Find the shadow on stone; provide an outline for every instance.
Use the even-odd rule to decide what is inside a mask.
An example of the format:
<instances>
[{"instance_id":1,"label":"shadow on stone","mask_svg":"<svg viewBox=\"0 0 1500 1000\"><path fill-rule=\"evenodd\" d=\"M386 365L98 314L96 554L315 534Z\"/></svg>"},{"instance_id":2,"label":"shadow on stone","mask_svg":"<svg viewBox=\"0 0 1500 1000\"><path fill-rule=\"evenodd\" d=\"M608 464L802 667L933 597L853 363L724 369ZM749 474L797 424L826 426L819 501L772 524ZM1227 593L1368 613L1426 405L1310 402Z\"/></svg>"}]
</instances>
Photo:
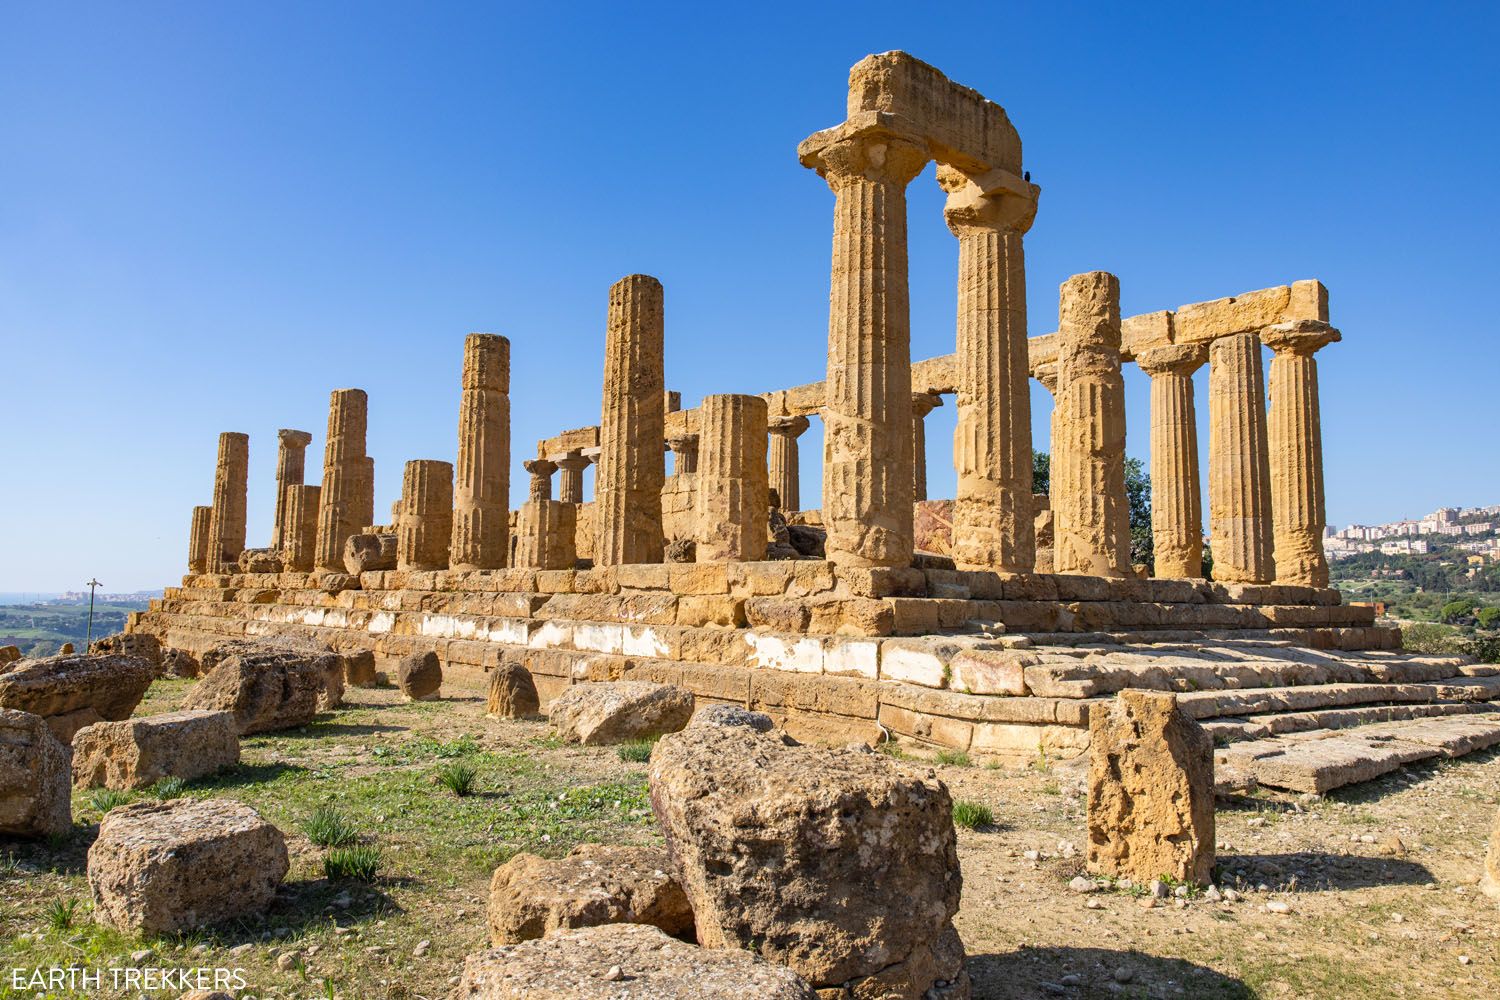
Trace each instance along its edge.
<instances>
[{"instance_id":1,"label":"shadow on stone","mask_svg":"<svg viewBox=\"0 0 1500 1000\"><path fill-rule=\"evenodd\" d=\"M1222 854L1218 857L1217 876L1223 886L1266 884L1278 889L1293 884L1298 891L1332 891L1391 885L1423 885L1435 880L1430 870L1421 864L1396 857L1372 857L1355 854L1343 855L1320 852L1300 852L1287 854Z\"/></svg>"},{"instance_id":2,"label":"shadow on stone","mask_svg":"<svg viewBox=\"0 0 1500 1000\"><path fill-rule=\"evenodd\" d=\"M1251 1000L1256 994L1243 982L1214 970L1184 960L1150 956L1134 952L1082 947L1035 948L1023 947L1011 952L996 954L971 954L967 960L975 1000L1033 1000L1053 996L1083 1000L1137 996L1184 996L1202 1000Z\"/></svg>"}]
</instances>

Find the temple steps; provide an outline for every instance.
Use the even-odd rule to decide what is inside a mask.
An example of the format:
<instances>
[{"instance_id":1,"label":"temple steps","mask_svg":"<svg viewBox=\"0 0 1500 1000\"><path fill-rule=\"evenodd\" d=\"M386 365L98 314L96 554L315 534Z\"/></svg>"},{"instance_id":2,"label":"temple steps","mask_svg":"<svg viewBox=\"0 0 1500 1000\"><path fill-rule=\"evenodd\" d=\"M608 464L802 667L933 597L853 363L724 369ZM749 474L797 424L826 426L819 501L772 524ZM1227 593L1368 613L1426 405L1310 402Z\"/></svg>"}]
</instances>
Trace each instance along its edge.
<instances>
[{"instance_id":1,"label":"temple steps","mask_svg":"<svg viewBox=\"0 0 1500 1000\"><path fill-rule=\"evenodd\" d=\"M1201 723L1214 738L1216 745L1321 730L1337 730L1378 723L1422 718L1478 714L1495 711L1500 705L1487 702L1442 702L1426 704L1373 705L1210 719Z\"/></svg>"}]
</instances>

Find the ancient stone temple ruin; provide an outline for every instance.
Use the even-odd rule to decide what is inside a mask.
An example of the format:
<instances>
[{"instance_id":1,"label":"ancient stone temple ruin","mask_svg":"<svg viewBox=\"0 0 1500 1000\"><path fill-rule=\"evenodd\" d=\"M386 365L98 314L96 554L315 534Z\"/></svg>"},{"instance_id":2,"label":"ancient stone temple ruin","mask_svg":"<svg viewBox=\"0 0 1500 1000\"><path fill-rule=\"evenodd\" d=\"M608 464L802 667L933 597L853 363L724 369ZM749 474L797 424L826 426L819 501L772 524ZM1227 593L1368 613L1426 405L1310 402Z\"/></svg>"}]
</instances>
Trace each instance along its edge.
<instances>
[{"instance_id":1,"label":"ancient stone temple ruin","mask_svg":"<svg viewBox=\"0 0 1500 1000\"><path fill-rule=\"evenodd\" d=\"M1024 238L1037 219L1040 190L1024 169L1020 137L1003 108L899 51L865 58L851 70L845 120L802 141L796 157L831 189L833 221L826 379L751 395L704 394L697 408L666 387L664 288L656 278L630 274L607 291L600 421L537 442L535 454L511 455L510 371L547 363L541 338L472 334L452 355L462 387L456 462L412 460L392 524L376 525L363 390L332 392L320 486L302 483L307 432L282 429L271 550L246 550L246 434L222 434L210 507L193 507L187 577L129 626L192 653L234 636L294 635L373 654L387 666L411 652L436 652L448 676L524 666L545 704L577 680L635 678L679 683L702 701L753 707L802 738L956 748L979 754L1077 753L1087 745L1089 710L1123 687L1169 690L1219 741L1221 761L1285 786L1324 790L1343 760L1383 761L1371 723L1417 722L1408 739L1437 747L1500 697L1500 683L1455 658L1402 654L1398 634L1327 587L1317 352L1339 340L1323 284L1308 280L1122 317L1118 278L1090 270L1062 282L1055 331L1027 316ZM906 187L934 161L958 264L954 353L913 362L910 346ZM1155 566L1132 566L1125 477L1124 380L1132 364L1150 379ZM924 418L953 396L957 493L951 501L927 500ZM1050 494L1033 494L1030 380L1052 394ZM823 427L821 510L801 509L798 439L817 420ZM508 510L513 460L531 476L527 500ZM1200 410L1206 410L1208 468L1199 469ZM1207 406L1196 401L1193 374L1206 364ZM1212 580L1204 579L1204 532L1212 545Z\"/></svg>"}]
</instances>

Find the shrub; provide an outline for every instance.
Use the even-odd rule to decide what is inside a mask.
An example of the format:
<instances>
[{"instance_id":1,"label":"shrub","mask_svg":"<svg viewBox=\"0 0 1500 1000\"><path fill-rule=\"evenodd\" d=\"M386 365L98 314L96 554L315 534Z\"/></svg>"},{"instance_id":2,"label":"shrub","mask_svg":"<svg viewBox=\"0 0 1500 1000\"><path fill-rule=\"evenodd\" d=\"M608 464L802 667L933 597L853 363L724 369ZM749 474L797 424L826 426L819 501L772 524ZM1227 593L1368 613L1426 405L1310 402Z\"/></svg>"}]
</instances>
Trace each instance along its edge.
<instances>
[{"instance_id":1,"label":"shrub","mask_svg":"<svg viewBox=\"0 0 1500 1000\"><path fill-rule=\"evenodd\" d=\"M628 742L621 744L617 747L617 753L620 760L630 763L643 763L648 761L656 741L648 739Z\"/></svg>"},{"instance_id":2,"label":"shrub","mask_svg":"<svg viewBox=\"0 0 1500 1000\"><path fill-rule=\"evenodd\" d=\"M375 881L383 860L379 849L370 845L358 845L331 849L324 857L324 874L330 880L340 880L347 879L368 882Z\"/></svg>"},{"instance_id":3,"label":"shrub","mask_svg":"<svg viewBox=\"0 0 1500 1000\"><path fill-rule=\"evenodd\" d=\"M1475 607L1475 602L1468 598L1459 598L1446 603L1439 612L1439 619L1446 623L1456 623L1470 616Z\"/></svg>"},{"instance_id":4,"label":"shrub","mask_svg":"<svg viewBox=\"0 0 1500 1000\"><path fill-rule=\"evenodd\" d=\"M132 797L129 792L116 789L101 788L93 791L89 794L88 799L90 806L102 816L117 807L126 804L131 801Z\"/></svg>"},{"instance_id":5,"label":"shrub","mask_svg":"<svg viewBox=\"0 0 1500 1000\"><path fill-rule=\"evenodd\" d=\"M160 800L168 800L177 798L185 793L187 785L186 781L180 777L172 776L163 779L154 784L150 790L151 795Z\"/></svg>"},{"instance_id":6,"label":"shrub","mask_svg":"<svg viewBox=\"0 0 1500 1000\"><path fill-rule=\"evenodd\" d=\"M357 831L347 818L331 807L320 806L302 823L302 830L314 844L323 847L344 847L357 841Z\"/></svg>"},{"instance_id":7,"label":"shrub","mask_svg":"<svg viewBox=\"0 0 1500 1000\"><path fill-rule=\"evenodd\" d=\"M939 750L936 755L937 762L941 764L967 767L971 765L971 759L965 751L959 750Z\"/></svg>"},{"instance_id":8,"label":"shrub","mask_svg":"<svg viewBox=\"0 0 1500 1000\"><path fill-rule=\"evenodd\" d=\"M1500 607L1482 607L1475 612L1477 622L1480 627L1487 629L1500 627Z\"/></svg>"},{"instance_id":9,"label":"shrub","mask_svg":"<svg viewBox=\"0 0 1500 1000\"><path fill-rule=\"evenodd\" d=\"M994 825L994 817L992 809L984 804L968 800L958 800L953 805L953 818L955 823L972 830L980 830Z\"/></svg>"},{"instance_id":10,"label":"shrub","mask_svg":"<svg viewBox=\"0 0 1500 1000\"><path fill-rule=\"evenodd\" d=\"M454 761L441 767L437 774L437 782L461 798L472 794L477 776L477 769L472 765L463 761Z\"/></svg>"},{"instance_id":11,"label":"shrub","mask_svg":"<svg viewBox=\"0 0 1500 1000\"><path fill-rule=\"evenodd\" d=\"M48 923L53 931L63 931L71 928L77 915L78 901L74 899L65 900L58 896L47 907L45 912Z\"/></svg>"}]
</instances>

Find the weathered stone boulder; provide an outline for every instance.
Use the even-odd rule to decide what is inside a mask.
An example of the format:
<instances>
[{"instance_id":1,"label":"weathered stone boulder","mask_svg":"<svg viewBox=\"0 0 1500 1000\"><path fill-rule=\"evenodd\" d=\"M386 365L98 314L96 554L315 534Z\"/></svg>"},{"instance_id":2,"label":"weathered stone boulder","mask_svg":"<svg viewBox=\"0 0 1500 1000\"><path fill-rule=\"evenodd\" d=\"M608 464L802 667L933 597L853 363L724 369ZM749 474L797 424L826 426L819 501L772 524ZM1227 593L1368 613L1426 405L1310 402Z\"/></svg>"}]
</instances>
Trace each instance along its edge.
<instances>
[{"instance_id":1,"label":"weathered stone boulder","mask_svg":"<svg viewBox=\"0 0 1500 1000\"><path fill-rule=\"evenodd\" d=\"M75 653L75 648L73 642L63 642L59 648L58 655L69 655Z\"/></svg>"},{"instance_id":2,"label":"weathered stone boulder","mask_svg":"<svg viewBox=\"0 0 1500 1000\"><path fill-rule=\"evenodd\" d=\"M378 679L375 656L372 650L343 651L344 667L344 679L347 686L367 688L376 686Z\"/></svg>"},{"instance_id":3,"label":"weathered stone boulder","mask_svg":"<svg viewBox=\"0 0 1500 1000\"><path fill-rule=\"evenodd\" d=\"M289 653L311 660L321 674L321 685L316 706L318 711L328 711L341 706L345 684L346 658L321 642L292 635L277 635L256 639L232 640L218 644L202 655L201 670L204 675L210 672L221 662L235 655L263 656L278 653Z\"/></svg>"},{"instance_id":4,"label":"weathered stone boulder","mask_svg":"<svg viewBox=\"0 0 1500 1000\"><path fill-rule=\"evenodd\" d=\"M162 647L157 637L148 633L120 633L96 640L89 646L89 653L96 655L120 654L140 657L150 663L157 675L161 676L162 664Z\"/></svg>"},{"instance_id":5,"label":"weathered stone boulder","mask_svg":"<svg viewBox=\"0 0 1500 1000\"><path fill-rule=\"evenodd\" d=\"M1500 901L1500 808L1497 808L1485 862L1485 870L1480 882L1483 892Z\"/></svg>"},{"instance_id":6,"label":"weathered stone boulder","mask_svg":"<svg viewBox=\"0 0 1500 1000\"><path fill-rule=\"evenodd\" d=\"M1165 878L1202 885L1211 881L1215 844L1213 753L1212 739L1202 727L1179 710L1175 694L1126 689L1109 705L1095 705L1090 713L1090 767L1087 806L1088 845L1087 860L1089 871L1141 881Z\"/></svg>"},{"instance_id":7,"label":"weathered stone boulder","mask_svg":"<svg viewBox=\"0 0 1500 1000\"><path fill-rule=\"evenodd\" d=\"M427 651L405 655L399 662L397 682L400 690L408 699L414 701L435 699L439 697L442 681L442 673L441 664L435 652Z\"/></svg>"},{"instance_id":8,"label":"weathered stone boulder","mask_svg":"<svg viewBox=\"0 0 1500 1000\"><path fill-rule=\"evenodd\" d=\"M281 555L277 550L269 548L254 548L242 551L237 562L238 569L242 573L261 574L272 574L282 572L282 560Z\"/></svg>"},{"instance_id":9,"label":"weathered stone boulder","mask_svg":"<svg viewBox=\"0 0 1500 1000\"><path fill-rule=\"evenodd\" d=\"M360 573L393 570L397 569L397 534L393 532L353 534L346 540L343 555L343 563L348 572L356 576Z\"/></svg>"},{"instance_id":10,"label":"weathered stone boulder","mask_svg":"<svg viewBox=\"0 0 1500 1000\"><path fill-rule=\"evenodd\" d=\"M523 718L537 714L540 710L539 698L531 672L521 664L503 660L489 675L487 714L495 718Z\"/></svg>"},{"instance_id":11,"label":"weathered stone boulder","mask_svg":"<svg viewBox=\"0 0 1500 1000\"><path fill-rule=\"evenodd\" d=\"M200 675L200 665L196 657L186 650L167 648L162 650L161 675L192 679Z\"/></svg>"},{"instance_id":12,"label":"weathered stone boulder","mask_svg":"<svg viewBox=\"0 0 1500 1000\"><path fill-rule=\"evenodd\" d=\"M233 800L180 798L162 802L135 802L110 810L101 822L98 838L88 852L87 873L95 905L95 921L126 932L167 933L211 925L265 911L290 867L282 832L262 819L254 809Z\"/></svg>"},{"instance_id":13,"label":"weathered stone boulder","mask_svg":"<svg viewBox=\"0 0 1500 1000\"><path fill-rule=\"evenodd\" d=\"M21 659L21 652L18 646L12 644L8 645L0 646L0 669L6 665L17 661Z\"/></svg>"},{"instance_id":14,"label":"weathered stone boulder","mask_svg":"<svg viewBox=\"0 0 1500 1000\"><path fill-rule=\"evenodd\" d=\"M67 832L72 826L71 809L70 752L68 747L56 738L44 719L32 713L0 708L0 836L41 838Z\"/></svg>"},{"instance_id":15,"label":"weathered stone boulder","mask_svg":"<svg viewBox=\"0 0 1500 1000\"><path fill-rule=\"evenodd\" d=\"M512 944L568 929L618 923L649 924L675 937L691 938L694 917L681 887L668 872L669 860L662 848L586 844L576 847L565 859L551 860L523 852L495 870L490 889L488 915L491 942L496 945Z\"/></svg>"},{"instance_id":16,"label":"weathered stone boulder","mask_svg":"<svg viewBox=\"0 0 1500 1000\"><path fill-rule=\"evenodd\" d=\"M80 787L141 788L170 776L190 780L237 764L240 755L239 740L234 716L226 711L190 710L95 724L84 728L74 737L73 782Z\"/></svg>"},{"instance_id":17,"label":"weathered stone boulder","mask_svg":"<svg viewBox=\"0 0 1500 1000\"><path fill-rule=\"evenodd\" d=\"M738 726L703 726L661 739L650 763L650 796L677 876L694 911L699 942L709 948L753 948L772 961L787 965L828 996L958 1000L971 994L962 945L952 924L962 889L949 791L931 770L902 769L884 755L801 745Z\"/></svg>"},{"instance_id":18,"label":"weathered stone boulder","mask_svg":"<svg viewBox=\"0 0 1500 1000\"><path fill-rule=\"evenodd\" d=\"M318 658L290 650L265 649L234 654L216 663L190 691L182 708L232 712L239 735L303 726L314 720L325 681L325 672Z\"/></svg>"},{"instance_id":19,"label":"weathered stone boulder","mask_svg":"<svg viewBox=\"0 0 1500 1000\"><path fill-rule=\"evenodd\" d=\"M130 716L154 678L155 670L147 660L134 656L116 654L104 655L71 654L19 661L0 676L0 708L10 708L42 716L60 740L67 743L79 728L101 721L117 721Z\"/></svg>"},{"instance_id":20,"label":"weathered stone boulder","mask_svg":"<svg viewBox=\"0 0 1500 1000\"><path fill-rule=\"evenodd\" d=\"M572 686L552 703L548 718L565 741L590 745L608 744L648 738L682 730L693 714L694 698L691 692L677 686L641 681L579 683Z\"/></svg>"},{"instance_id":21,"label":"weathered stone boulder","mask_svg":"<svg viewBox=\"0 0 1500 1000\"><path fill-rule=\"evenodd\" d=\"M747 727L757 732L768 733L775 728L774 720L767 714L728 704L714 704L706 707L695 713L688 727L712 726L723 727L736 726Z\"/></svg>"},{"instance_id":22,"label":"weathered stone boulder","mask_svg":"<svg viewBox=\"0 0 1500 1000\"><path fill-rule=\"evenodd\" d=\"M820 526L804 524L788 524L789 542L802 558L825 559L826 530Z\"/></svg>"},{"instance_id":23,"label":"weathered stone boulder","mask_svg":"<svg viewBox=\"0 0 1500 1000\"><path fill-rule=\"evenodd\" d=\"M707 950L675 940L653 927L637 924L612 924L555 933L546 937L468 955L456 996L465 1000L727 1000L818 1000L818 995L790 969L767 962L750 952L735 949Z\"/></svg>"},{"instance_id":24,"label":"weathered stone boulder","mask_svg":"<svg viewBox=\"0 0 1500 1000\"><path fill-rule=\"evenodd\" d=\"M358 575L345 573L325 573L317 576L317 587L331 596L349 590L360 590L360 581Z\"/></svg>"}]
</instances>

